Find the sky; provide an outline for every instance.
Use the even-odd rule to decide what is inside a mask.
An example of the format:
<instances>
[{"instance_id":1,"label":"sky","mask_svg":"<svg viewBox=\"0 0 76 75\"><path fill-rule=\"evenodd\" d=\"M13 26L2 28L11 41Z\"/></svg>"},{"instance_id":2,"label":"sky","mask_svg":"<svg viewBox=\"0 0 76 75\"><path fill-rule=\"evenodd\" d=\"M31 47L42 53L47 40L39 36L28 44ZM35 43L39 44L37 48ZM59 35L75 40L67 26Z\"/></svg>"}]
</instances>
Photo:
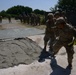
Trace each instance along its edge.
<instances>
[{"instance_id":1,"label":"sky","mask_svg":"<svg viewBox=\"0 0 76 75\"><path fill-rule=\"evenodd\" d=\"M50 8L55 6L57 4L58 0L0 0L0 11L5 10L6 12L7 9L12 7L15 6L19 5L31 7L33 10L37 9L41 10L50 11Z\"/></svg>"}]
</instances>

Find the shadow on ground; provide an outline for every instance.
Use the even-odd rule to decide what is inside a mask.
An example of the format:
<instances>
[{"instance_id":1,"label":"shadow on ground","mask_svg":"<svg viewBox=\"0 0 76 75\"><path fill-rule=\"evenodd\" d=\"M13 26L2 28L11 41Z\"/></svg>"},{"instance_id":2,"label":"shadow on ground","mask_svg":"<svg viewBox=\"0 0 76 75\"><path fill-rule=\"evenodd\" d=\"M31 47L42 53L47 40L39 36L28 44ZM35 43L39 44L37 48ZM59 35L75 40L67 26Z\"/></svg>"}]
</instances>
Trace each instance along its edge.
<instances>
[{"instance_id":1,"label":"shadow on ground","mask_svg":"<svg viewBox=\"0 0 76 75\"><path fill-rule=\"evenodd\" d=\"M44 62L46 60L44 59L49 59L50 53L49 54L46 50L46 53L43 49L42 52L41 52L39 57L38 62Z\"/></svg>"},{"instance_id":2,"label":"shadow on ground","mask_svg":"<svg viewBox=\"0 0 76 75\"><path fill-rule=\"evenodd\" d=\"M70 70L68 66L65 68L62 67L58 65L56 60L57 59L53 58L52 57L50 65L53 71L52 72L50 75L70 75L71 73L71 68Z\"/></svg>"},{"instance_id":3,"label":"shadow on ground","mask_svg":"<svg viewBox=\"0 0 76 75\"><path fill-rule=\"evenodd\" d=\"M62 67L58 65L55 57L51 57L50 54L47 52L42 51L39 57L39 61L38 59L39 62L44 62L46 60L44 59L49 59L51 60L50 65L50 66L52 70L53 71L49 74L51 75L70 75L71 74L71 70L68 66L65 68ZM50 58L48 57L50 56Z\"/></svg>"}]
</instances>

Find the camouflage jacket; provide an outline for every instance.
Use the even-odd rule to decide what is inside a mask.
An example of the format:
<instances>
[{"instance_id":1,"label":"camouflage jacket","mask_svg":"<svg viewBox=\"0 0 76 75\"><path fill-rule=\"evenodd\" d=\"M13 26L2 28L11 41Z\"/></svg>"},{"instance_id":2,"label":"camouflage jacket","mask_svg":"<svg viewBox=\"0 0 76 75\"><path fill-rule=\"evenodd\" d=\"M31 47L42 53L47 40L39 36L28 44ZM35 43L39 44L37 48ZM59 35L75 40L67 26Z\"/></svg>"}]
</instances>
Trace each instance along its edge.
<instances>
[{"instance_id":1,"label":"camouflage jacket","mask_svg":"<svg viewBox=\"0 0 76 75\"><path fill-rule=\"evenodd\" d=\"M59 35L59 40L62 41L69 42L73 40L73 36L74 37L76 38L76 29L72 26L70 24L66 24L64 28L62 29L58 29L58 27L56 31L58 32L57 35Z\"/></svg>"},{"instance_id":2,"label":"camouflage jacket","mask_svg":"<svg viewBox=\"0 0 76 75\"><path fill-rule=\"evenodd\" d=\"M53 32L54 27L53 29L54 25L55 27L55 20L54 19L51 21L47 20L46 23L46 31L49 33Z\"/></svg>"}]
</instances>

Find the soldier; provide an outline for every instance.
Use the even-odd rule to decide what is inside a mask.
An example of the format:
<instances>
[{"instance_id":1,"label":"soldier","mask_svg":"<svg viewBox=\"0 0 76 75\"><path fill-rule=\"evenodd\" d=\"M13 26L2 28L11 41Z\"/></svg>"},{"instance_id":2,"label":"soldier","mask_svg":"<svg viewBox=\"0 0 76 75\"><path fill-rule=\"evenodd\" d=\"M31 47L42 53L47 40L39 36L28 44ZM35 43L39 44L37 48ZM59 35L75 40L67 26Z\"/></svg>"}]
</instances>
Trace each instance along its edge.
<instances>
[{"instance_id":1,"label":"soldier","mask_svg":"<svg viewBox=\"0 0 76 75\"><path fill-rule=\"evenodd\" d=\"M35 14L32 13L31 16L31 25L35 25Z\"/></svg>"},{"instance_id":2,"label":"soldier","mask_svg":"<svg viewBox=\"0 0 76 75\"><path fill-rule=\"evenodd\" d=\"M50 40L51 37L50 48L50 50L55 39L55 37L54 33L52 29L54 26L54 22L55 22L53 18L54 18L54 15L51 13L49 13L48 16L48 20L46 22L46 27L44 39L44 49L43 49L45 53L46 51L47 42Z\"/></svg>"},{"instance_id":3,"label":"soldier","mask_svg":"<svg viewBox=\"0 0 76 75\"><path fill-rule=\"evenodd\" d=\"M40 16L38 15L36 15L36 21L35 19L36 25L40 25Z\"/></svg>"},{"instance_id":4,"label":"soldier","mask_svg":"<svg viewBox=\"0 0 76 75\"><path fill-rule=\"evenodd\" d=\"M60 17L60 12L57 11L56 13L55 11L54 18L56 18L56 19Z\"/></svg>"},{"instance_id":5,"label":"soldier","mask_svg":"<svg viewBox=\"0 0 76 75\"><path fill-rule=\"evenodd\" d=\"M9 23L11 23L11 15L9 13L8 18Z\"/></svg>"},{"instance_id":6,"label":"soldier","mask_svg":"<svg viewBox=\"0 0 76 75\"><path fill-rule=\"evenodd\" d=\"M27 17L25 13L23 15L23 23L26 23L26 17Z\"/></svg>"},{"instance_id":7,"label":"soldier","mask_svg":"<svg viewBox=\"0 0 76 75\"><path fill-rule=\"evenodd\" d=\"M60 17L60 12L58 11L57 10L54 14L54 22L56 22L56 19ZM50 39L48 45L50 45L51 41ZM55 41L56 41L56 40L55 39Z\"/></svg>"},{"instance_id":8,"label":"soldier","mask_svg":"<svg viewBox=\"0 0 76 75\"><path fill-rule=\"evenodd\" d=\"M27 13L26 21L27 19L27 24L31 23L30 22L30 17Z\"/></svg>"},{"instance_id":9,"label":"soldier","mask_svg":"<svg viewBox=\"0 0 76 75\"><path fill-rule=\"evenodd\" d=\"M64 11L61 12L61 17L63 17L64 18L67 23L68 21L66 16L66 12Z\"/></svg>"},{"instance_id":10,"label":"soldier","mask_svg":"<svg viewBox=\"0 0 76 75\"><path fill-rule=\"evenodd\" d=\"M20 13L19 18L22 24L22 15Z\"/></svg>"},{"instance_id":11,"label":"soldier","mask_svg":"<svg viewBox=\"0 0 76 75\"><path fill-rule=\"evenodd\" d=\"M71 44L69 43L73 42L74 37L73 39L74 36L76 39L76 29L72 27L72 25L67 24L64 18L62 17L61 17L57 19L56 22L57 30L59 34L58 33L59 37L58 41L54 44L52 48L53 48L53 53L54 51L53 56L56 54L57 54L57 53L60 49L63 45L64 46L66 50L68 59L68 67L71 68L72 68L72 61L74 52L73 47L73 43Z\"/></svg>"},{"instance_id":12,"label":"soldier","mask_svg":"<svg viewBox=\"0 0 76 75\"><path fill-rule=\"evenodd\" d=\"M0 16L0 23L2 23L2 16Z\"/></svg>"}]
</instances>

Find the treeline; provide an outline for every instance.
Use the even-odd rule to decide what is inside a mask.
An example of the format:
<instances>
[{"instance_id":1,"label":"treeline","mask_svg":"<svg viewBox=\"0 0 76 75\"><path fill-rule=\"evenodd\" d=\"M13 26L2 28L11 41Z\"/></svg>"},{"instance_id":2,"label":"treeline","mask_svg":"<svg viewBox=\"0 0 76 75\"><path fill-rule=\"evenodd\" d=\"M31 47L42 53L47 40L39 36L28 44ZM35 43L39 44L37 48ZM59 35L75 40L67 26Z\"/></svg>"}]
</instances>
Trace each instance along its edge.
<instances>
[{"instance_id":1,"label":"treeline","mask_svg":"<svg viewBox=\"0 0 76 75\"><path fill-rule=\"evenodd\" d=\"M58 5L58 9L63 10L61 11L72 12L76 12L76 0L59 0L58 3L57 7Z\"/></svg>"},{"instance_id":2,"label":"treeline","mask_svg":"<svg viewBox=\"0 0 76 75\"><path fill-rule=\"evenodd\" d=\"M25 7L20 5L16 5L18 6L14 6L10 8L5 11L5 10L0 11L0 15L3 17L6 17L10 15L13 17L15 17L19 15L20 14L29 14L33 13L37 14L44 15L44 13L47 11L37 9L33 10L33 9L29 7Z\"/></svg>"},{"instance_id":3,"label":"treeline","mask_svg":"<svg viewBox=\"0 0 76 75\"><path fill-rule=\"evenodd\" d=\"M73 12L75 12L76 14L76 0L58 0L57 4L53 7L55 8L50 8L50 10L55 12L55 11L59 10L60 11Z\"/></svg>"},{"instance_id":4,"label":"treeline","mask_svg":"<svg viewBox=\"0 0 76 75\"><path fill-rule=\"evenodd\" d=\"M43 15L45 15L43 14L47 11L36 9L34 10L30 7L25 6L27 7L19 5L18 5L16 6L14 6L10 8L5 11L5 10L0 11L0 15L3 16L3 17L8 15L9 14L13 16L14 16L25 13L25 14L30 13L28 14L33 13ZM58 0L58 1L54 8L50 8L49 6L51 12L54 12L58 10L63 11L69 12L73 12L76 13L76 0Z\"/></svg>"}]
</instances>

